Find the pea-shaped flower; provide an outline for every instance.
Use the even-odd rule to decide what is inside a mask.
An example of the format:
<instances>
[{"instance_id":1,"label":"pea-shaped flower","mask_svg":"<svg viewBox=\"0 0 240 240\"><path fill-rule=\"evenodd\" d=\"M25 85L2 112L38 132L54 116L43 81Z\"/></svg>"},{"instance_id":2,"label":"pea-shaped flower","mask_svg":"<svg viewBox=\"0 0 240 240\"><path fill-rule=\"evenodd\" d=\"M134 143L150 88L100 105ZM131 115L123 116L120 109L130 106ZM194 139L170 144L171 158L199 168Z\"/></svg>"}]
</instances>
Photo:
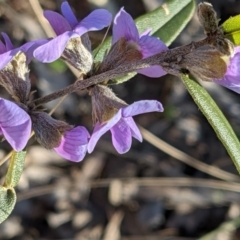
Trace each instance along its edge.
<instances>
[{"instance_id":1,"label":"pea-shaped flower","mask_svg":"<svg viewBox=\"0 0 240 240\"><path fill-rule=\"evenodd\" d=\"M147 30L140 35L134 21L130 15L122 8L117 14L114 20L112 42L112 46L109 52L105 57L100 67L100 73L117 67L122 64L124 64L146 58L159 53L168 49L166 45L158 38L150 36L151 29ZM165 75L166 73L161 66L152 66L137 71L137 72L150 77L159 77Z\"/></svg>"},{"instance_id":2,"label":"pea-shaped flower","mask_svg":"<svg viewBox=\"0 0 240 240\"><path fill-rule=\"evenodd\" d=\"M134 103L126 107L120 108L116 114L109 120L103 123L97 122L95 126L92 134L88 144L88 152L91 153L95 147L97 142L103 134L110 130L112 135L112 142L114 146L118 153L122 154L127 152L130 148L132 143L132 136L141 142L142 138L141 134L132 117L141 114L151 112L162 112L163 110L162 104L160 102L153 100L142 100Z\"/></svg>"},{"instance_id":3,"label":"pea-shaped flower","mask_svg":"<svg viewBox=\"0 0 240 240\"><path fill-rule=\"evenodd\" d=\"M45 44L38 48L34 51L34 55L36 59L42 62L51 62L61 57L68 62L78 69L86 73L91 69L93 61L91 50L90 42L86 33L90 31L95 31L100 30L107 26L111 23L112 16L107 10L101 9L95 10L82 20L80 21L77 20L68 3L69 2L62 2L61 8L63 16L55 12L49 10L44 12L44 16L49 22L56 33L57 37L51 39Z\"/></svg>"}]
</instances>

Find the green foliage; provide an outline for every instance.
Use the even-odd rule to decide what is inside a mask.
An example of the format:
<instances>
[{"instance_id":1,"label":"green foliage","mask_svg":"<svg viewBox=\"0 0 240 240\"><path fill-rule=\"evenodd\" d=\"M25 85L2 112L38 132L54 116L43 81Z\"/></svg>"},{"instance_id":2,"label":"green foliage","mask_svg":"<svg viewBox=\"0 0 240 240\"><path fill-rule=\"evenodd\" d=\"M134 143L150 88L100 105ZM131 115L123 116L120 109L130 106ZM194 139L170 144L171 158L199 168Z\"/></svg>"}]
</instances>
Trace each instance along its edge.
<instances>
[{"instance_id":1,"label":"green foliage","mask_svg":"<svg viewBox=\"0 0 240 240\"><path fill-rule=\"evenodd\" d=\"M226 37L230 40L236 45L239 46L240 44L240 15L236 15L236 16L230 18L223 23L222 26L221 26L223 30Z\"/></svg>"},{"instance_id":2,"label":"green foliage","mask_svg":"<svg viewBox=\"0 0 240 240\"><path fill-rule=\"evenodd\" d=\"M57 60L53 62L49 63L49 67L54 71L59 72L57 73L62 73L66 71L68 68L66 64L66 63L61 60L57 59L59 60Z\"/></svg>"},{"instance_id":3,"label":"green foliage","mask_svg":"<svg viewBox=\"0 0 240 240\"><path fill-rule=\"evenodd\" d=\"M4 186L11 187L15 187L18 183L19 181L23 170L26 153L26 151L16 152L14 151L11 157L10 163L9 164L8 169L5 180L4 185Z\"/></svg>"},{"instance_id":4,"label":"green foliage","mask_svg":"<svg viewBox=\"0 0 240 240\"><path fill-rule=\"evenodd\" d=\"M234 163L239 173L240 173L240 144L238 139L228 121L223 114L215 102L204 88L200 84L193 80L182 74L181 77L188 91L197 105L213 128L219 138L225 147Z\"/></svg>"},{"instance_id":5,"label":"green foliage","mask_svg":"<svg viewBox=\"0 0 240 240\"><path fill-rule=\"evenodd\" d=\"M0 223L1 223L8 218L8 217L11 213L14 208L14 207L16 203L16 194L14 188L9 188L0 186Z\"/></svg>"},{"instance_id":6,"label":"green foliage","mask_svg":"<svg viewBox=\"0 0 240 240\"><path fill-rule=\"evenodd\" d=\"M184 5L181 5L182 8L167 22L155 33L154 32L154 36L158 37L168 46L172 43L191 19L195 10L195 1L189 1L188 0L188 4ZM174 5L180 4L176 1L172 1L172 4L171 9L174 9ZM186 3L187 1L182 1L181 4ZM176 7L179 8L180 6Z\"/></svg>"},{"instance_id":7,"label":"green foliage","mask_svg":"<svg viewBox=\"0 0 240 240\"><path fill-rule=\"evenodd\" d=\"M0 186L0 223L2 223L11 213L16 203L16 194L14 188L18 183L20 179L23 169L26 152L24 151L20 151L22 152L13 152L13 153L10 160L8 169L5 180L3 186Z\"/></svg>"}]
</instances>

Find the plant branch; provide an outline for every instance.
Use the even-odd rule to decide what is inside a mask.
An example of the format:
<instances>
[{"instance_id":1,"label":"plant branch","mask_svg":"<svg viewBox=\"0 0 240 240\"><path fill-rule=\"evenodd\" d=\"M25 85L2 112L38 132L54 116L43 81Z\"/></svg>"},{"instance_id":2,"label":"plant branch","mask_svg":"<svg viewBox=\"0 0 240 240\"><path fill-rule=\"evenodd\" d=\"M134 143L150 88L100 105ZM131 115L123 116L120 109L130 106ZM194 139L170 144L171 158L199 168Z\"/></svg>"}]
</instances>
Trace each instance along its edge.
<instances>
[{"instance_id":1,"label":"plant branch","mask_svg":"<svg viewBox=\"0 0 240 240\"><path fill-rule=\"evenodd\" d=\"M169 73L177 75L180 73L173 69L171 69L171 63L177 63L178 59L200 47L205 46L210 44L210 39L208 37L198 42L193 42L187 45L179 47L166 51L160 53L144 59L129 63L123 64L116 68L94 76L92 76L86 79L77 81L70 85L65 88L50 94L44 97L37 99L33 102L36 106L41 105L54 100L61 97L77 91L85 89L89 87L115 78L120 77L128 73L133 72L145 68L156 65L160 65Z\"/></svg>"}]
</instances>

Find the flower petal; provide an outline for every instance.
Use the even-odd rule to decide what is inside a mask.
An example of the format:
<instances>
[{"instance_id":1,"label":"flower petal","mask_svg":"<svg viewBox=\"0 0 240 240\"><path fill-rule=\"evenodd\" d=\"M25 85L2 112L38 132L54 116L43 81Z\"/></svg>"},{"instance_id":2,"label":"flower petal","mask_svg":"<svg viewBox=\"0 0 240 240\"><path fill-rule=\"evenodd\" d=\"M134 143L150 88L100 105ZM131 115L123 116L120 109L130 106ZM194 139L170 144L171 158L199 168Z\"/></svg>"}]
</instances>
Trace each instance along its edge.
<instances>
[{"instance_id":1,"label":"flower petal","mask_svg":"<svg viewBox=\"0 0 240 240\"><path fill-rule=\"evenodd\" d=\"M7 100L0 98L0 125L1 131L6 139L16 152L17 151L21 151L26 145L28 141L30 135L31 129L31 120L28 114L23 110L15 104Z\"/></svg>"},{"instance_id":2,"label":"flower petal","mask_svg":"<svg viewBox=\"0 0 240 240\"><path fill-rule=\"evenodd\" d=\"M127 117L129 118L123 118L123 120L127 123L130 128L132 136L141 142L142 142L143 138L142 140L142 136L139 130L139 129L136 124L132 117Z\"/></svg>"},{"instance_id":3,"label":"flower petal","mask_svg":"<svg viewBox=\"0 0 240 240\"><path fill-rule=\"evenodd\" d=\"M51 40L47 43L39 47L35 50L33 54L35 58L41 62L48 63L48 62L52 62L58 59L62 54L67 44L69 39L74 37L78 37L79 36L75 33L71 32L66 32L62 34Z\"/></svg>"},{"instance_id":4,"label":"flower petal","mask_svg":"<svg viewBox=\"0 0 240 240\"><path fill-rule=\"evenodd\" d=\"M9 51L14 49L14 47L9 37L6 33L3 32L1 33L4 39L6 48L6 51Z\"/></svg>"},{"instance_id":5,"label":"flower petal","mask_svg":"<svg viewBox=\"0 0 240 240\"><path fill-rule=\"evenodd\" d=\"M92 12L79 23L78 24L74 29L74 31L78 33L80 36L89 31L95 31L100 30L110 25L112 19L112 15L107 10L103 9L99 9Z\"/></svg>"},{"instance_id":6,"label":"flower petal","mask_svg":"<svg viewBox=\"0 0 240 240\"><path fill-rule=\"evenodd\" d=\"M100 139L100 137L113 127L121 118L122 114L121 108L114 117L107 122L102 124L96 123L95 127L94 128L93 133L89 141L88 146L88 152L91 153L94 149L98 140Z\"/></svg>"},{"instance_id":7,"label":"flower petal","mask_svg":"<svg viewBox=\"0 0 240 240\"><path fill-rule=\"evenodd\" d=\"M48 10L43 12L45 17L49 22L56 34L57 35L59 35L67 31L72 31L72 29L70 25L66 19L61 15L59 13L52 11Z\"/></svg>"},{"instance_id":8,"label":"flower petal","mask_svg":"<svg viewBox=\"0 0 240 240\"><path fill-rule=\"evenodd\" d=\"M149 36L152 30L152 28L150 28L146 30L140 35L140 39L141 38L144 36Z\"/></svg>"},{"instance_id":9,"label":"flower petal","mask_svg":"<svg viewBox=\"0 0 240 240\"><path fill-rule=\"evenodd\" d=\"M141 53L143 54L143 58L146 58L150 56L154 55L163 51L164 51L168 50L167 46L159 39L158 38L146 35L145 35L141 37L138 43L139 47L140 45Z\"/></svg>"},{"instance_id":10,"label":"flower petal","mask_svg":"<svg viewBox=\"0 0 240 240\"><path fill-rule=\"evenodd\" d=\"M118 153L122 154L127 152L130 148L132 143L132 136L130 128L126 122L122 119L120 119L119 122L110 129L112 136L112 141L114 146Z\"/></svg>"},{"instance_id":11,"label":"flower petal","mask_svg":"<svg viewBox=\"0 0 240 240\"><path fill-rule=\"evenodd\" d=\"M151 112L163 112L163 107L161 103L155 100L141 100L143 101L138 101L122 109L122 116L126 118L127 117L135 116L136 115Z\"/></svg>"},{"instance_id":12,"label":"flower petal","mask_svg":"<svg viewBox=\"0 0 240 240\"><path fill-rule=\"evenodd\" d=\"M33 57L33 53L36 48L48 42L48 40L44 39L40 40L39 40L28 42L21 46L20 49L21 50L26 54L27 58L27 63L29 64Z\"/></svg>"},{"instance_id":13,"label":"flower petal","mask_svg":"<svg viewBox=\"0 0 240 240\"><path fill-rule=\"evenodd\" d=\"M6 52L7 51L5 46L1 40L0 41L0 54L2 54Z\"/></svg>"},{"instance_id":14,"label":"flower petal","mask_svg":"<svg viewBox=\"0 0 240 240\"><path fill-rule=\"evenodd\" d=\"M136 71L139 73L152 78L157 78L163 76L167 74L167 72L163 70L164 69L160 66L152 66L150 67L138 70Z\"/></svg>"},{"instance_id":15,"label":"flower petal","mask_svg":"<svg viewBox=\"0 0 240 240\"><path fill-rule=\"evenodd\" d=\"M0 70L2 70L10 61L11 63L11 61L20 50L21 49L17 48L2 54L0 54Z\"/></svg>"},{"instance_id":16,"label":"flower petal","mask_svg":"<svg viewBox=\"0 0 240 240\"><path fill-rule=\"evenodd\" d=\"M214 80L214 82L235 92L239 94L240 94L240 78L238 77L229 76L225 77L221 80Z\"/></svg>"},{"instance_id":17,"label":"flower petal","mask_svg":"<svg viewBox=\"0 0 240 240\"><path fill-rule=\"evenodd\" d=\"M72 29L78 24L78 21L73 12L68 2L66 1L64 2L63 2L61 6L61 10L63 15L70 25L71 25Z\"/></svg>"},{"instance_id":18,"label":"flower petal","mask_svg":"<svg viewBox=\"0 0 240 240\"><path fill-rule=\"evenodd\" d=\"M223 86L229 89L238 93L240 93L240 68L239 70L240 62L240 47L235 47L234 55L233 56L230 60L227 71L223 79L219 80L214 80L212 81Z\"/></svg>"},{"instance_id":19,"label":"flower petal","mask_svg":"<svg viewBox=\"0 0 240 240\"><path fill-rule=\"evenodd\" d=\"M62 140L60 144L57 148L53 148L58 154L67 159L71 161L77 162L81 161L85 157L87 150L88 139L90 136L88 132L84 127L79 126L75 128L74 128L69 131L65 132L65 133L62 138Z\"/></svg>"},{"instance_id":20,"label":"flower petal","mask_svg":"<svg viewBox=\"0 0 240 240\"><path fill-rule=\"evenodd\" d=\"M136 26L134 21L130 15L123 9L125 8L121 8L121 9L117 14L114 20L113 30L113 34L112 43L113 44L122 38L124 38L129 41L131 40L135 42L138 42L139 38L139 34Z\"/></svg>"}]
</instances>

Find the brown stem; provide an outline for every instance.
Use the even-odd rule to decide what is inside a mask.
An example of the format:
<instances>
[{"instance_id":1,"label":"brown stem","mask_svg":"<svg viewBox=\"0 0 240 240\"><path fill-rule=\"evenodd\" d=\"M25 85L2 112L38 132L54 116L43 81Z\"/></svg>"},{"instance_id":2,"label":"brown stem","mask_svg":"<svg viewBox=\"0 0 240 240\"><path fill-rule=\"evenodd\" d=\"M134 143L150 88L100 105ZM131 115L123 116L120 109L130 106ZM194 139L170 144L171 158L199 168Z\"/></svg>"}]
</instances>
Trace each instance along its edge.
<instances>
[{"instance_id":1,"label":"brown stem","mask_svg":"<svg viewBox=\"0 0 240 240\"><path fill-rule=\"evenodd\" d=\"M156 65L160 65L163 66L172 62L177 61L176 59L185 55L200 47L204 46L209 44L209 40L210 39L206 38L198 42L193 42L187 45L179 47L166 51L160 53L150 57L137 61L130 63L124 64L112 70L90 77L86 79L77 81L65 88L50 94L44 97L37 99L33 102L36 106L44 104L71 93L88 88L89 87L103 82L108 80L123 76L125 74L144 68ZM171 71L168 73L172 73Z\"/></svg>"}]
</instances>

